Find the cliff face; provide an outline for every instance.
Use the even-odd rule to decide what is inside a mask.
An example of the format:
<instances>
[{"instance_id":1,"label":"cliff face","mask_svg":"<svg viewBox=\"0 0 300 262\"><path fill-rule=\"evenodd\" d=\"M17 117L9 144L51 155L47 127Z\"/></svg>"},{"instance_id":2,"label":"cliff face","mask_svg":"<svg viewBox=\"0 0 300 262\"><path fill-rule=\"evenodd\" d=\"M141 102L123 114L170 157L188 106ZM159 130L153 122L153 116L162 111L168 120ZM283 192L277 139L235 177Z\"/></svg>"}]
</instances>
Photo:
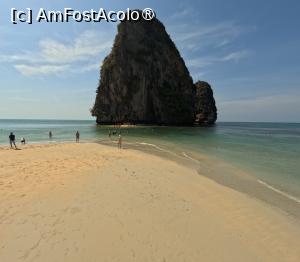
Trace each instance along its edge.
<instances>
[{"instance_id":1,"label":"cliff face","mask_svg":"<svg viewBox=\"0 0 300 262\"><path fill-rule=\"evenodd\" d=\"M118 33L116 37L112 52L104 61L101 71L101 78L96 99L95 105L92 111L93 115L97 117L97 123L129 122L138 123L148 123L173 125L189 125L193 123L194 119L194 113L193 102L195 91L192 80L186 67L184 62L174 44L166 32L164 26L156 19L150 22L142 20L138 22L128 21L120 23L118 27Z\"/></svg>"},{"instance_id":2,"label":"cliff face","mask_svg":"<svg viewBox=\"0 0 300 262\"><path fill-rule=\"evenodd\" d=\"M116 37L112 51L104 60L101 70L101 76L96 98L95 104L92 110L92 115L96 116L98 124L127 123L142 123L172 125L192 125L195 120L195 109L196 89L188 70L175 45L170 38L161 22L155 19L150 22L142 20L137 22L131 21L121 22L118 27L118 33Z\"/></svg>"},{"instance_id":3,"label":"cliff face","mask_svg":"<svg viewBox=\"0 0 300 262\"><path fill-rule=\"evenodd\" d=\"M209 125L214 124L217 119L217 109L215 104L215 100L213 96L213 91L210 85L206 82L202 81L198 81L195 85L196 89L196 97L195 106L196 118L195 122L201 124L207 124Z\"/></svg>"}]
</instances>

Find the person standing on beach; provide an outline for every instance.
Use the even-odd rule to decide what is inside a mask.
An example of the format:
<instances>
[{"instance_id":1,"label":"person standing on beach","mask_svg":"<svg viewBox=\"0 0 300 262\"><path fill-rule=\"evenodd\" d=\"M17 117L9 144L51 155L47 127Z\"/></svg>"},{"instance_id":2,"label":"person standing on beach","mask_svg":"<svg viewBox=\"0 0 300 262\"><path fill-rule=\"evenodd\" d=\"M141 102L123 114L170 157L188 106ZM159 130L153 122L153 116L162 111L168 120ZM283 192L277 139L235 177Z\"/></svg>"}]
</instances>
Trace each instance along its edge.
<instances>
[{"instance_id":1,"label":"person standing on beach","mask_svg":"<svg viewBox=\"0 0 300 262\"><path fill-rule=\"evenodd\" d=\"M111 140L111 135L112 135L110 130L109 129L109 134L108 135Z\"/></svg>"},{"instance_id":2,"label":"person standing on beach","mask_svg":"<svg viewBox=\"0 0 300 262\"><path fill-rule=\"evenodd\" d=\"M118 140L118 148L121 149L122 149L122 137L120 133Z\"/></svg>"},{"instance_id":3,"label":"person standing on beach","mask_svg":"<svg viewBox=\"0 0 300 262\"><path fill-rule=\"evenodd\" d=\"M76 143L79 143L80 138L80 134L78 130L76 133Z\"/></svg>"},{"instance_id":4,"label":"person standing on beach","mask_svg":"<svg viewBox=\"0 0 300 262\"><path fill-rule=\"evenodd\" d=\"M14 145L15 149L17 149L17 147L15 143L15 136L12 131L9 136L9 139L11 148L13 148L13 144Z\"/></svg>"},{"instance_id":5,"label":"person standing on beach","mask_svg":"<svg viewBox=\"0 0 300 262\"><path fill-rule=\"evenodd\" d=\"M53 135L51 130L50 132L49 130L49 140L52 140Z\"/></svg>"}]
</instances>

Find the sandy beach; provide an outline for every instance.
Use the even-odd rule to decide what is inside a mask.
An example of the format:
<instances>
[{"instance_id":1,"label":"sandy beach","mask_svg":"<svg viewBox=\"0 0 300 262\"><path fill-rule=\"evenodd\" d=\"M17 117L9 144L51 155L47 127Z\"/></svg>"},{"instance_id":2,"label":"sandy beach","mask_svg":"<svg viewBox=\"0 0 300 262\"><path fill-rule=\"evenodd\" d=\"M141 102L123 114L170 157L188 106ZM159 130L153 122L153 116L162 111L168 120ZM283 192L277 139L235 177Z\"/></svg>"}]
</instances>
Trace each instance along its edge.
<instances>
[{"instance_id":1,"label":"sandy beach","mask_svg":"<svg viewBox=\"0 0 300 262\"><path fill-rule=\"evenodd\" d=\"M0 262L29 261L73 261L149 261L153 262L182 261L300 261L300 226L299 221L278 209L215 182L198 174L196 170L153 155L129 149L123 150L94 143L66 144L28 145L19 150L11 150L5 146L0 148Z\"/></svg>"}]
</instances>

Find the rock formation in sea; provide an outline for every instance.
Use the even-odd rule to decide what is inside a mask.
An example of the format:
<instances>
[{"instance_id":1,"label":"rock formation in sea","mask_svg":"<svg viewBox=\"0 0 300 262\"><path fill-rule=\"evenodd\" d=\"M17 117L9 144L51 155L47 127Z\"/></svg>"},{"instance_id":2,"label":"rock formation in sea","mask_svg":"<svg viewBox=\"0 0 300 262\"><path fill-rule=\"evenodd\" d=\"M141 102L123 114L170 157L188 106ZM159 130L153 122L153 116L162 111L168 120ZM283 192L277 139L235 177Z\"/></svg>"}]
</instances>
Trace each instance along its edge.
<instances>
[{"instance_id":1,"label":"rock formation in sea","mask_svg":"<svg viewBox=\"0 0 300 262\"><path fill-rule=\"evenodd\" d=\"M98 124L128 123L136 124L140 123L147 124L180 125L193 125L196 118L196 113L202 112L209 117L200 119L209 119L208 123L213 123L213 113L207 112L211 104L208 100L212 98L212 93L205 91L198 91L198 89L194 84L186 65L175 45L166 31L164 25L157 19L150 21L141 20L139 21L127 21L121 22L118 26L118 30L111 53L105 59L102 65L101 72L100 81L97 92L96 100L91 114L96 117ZM201 101L205 102L205 106L201 107ZM205 93L210 96L205 98Z\"/></svg>"},{"instance_id":2,"label":"rock formation in sea","mask_svg":"<svg viewBox=\"0 0 300 262\"><path fill-rule=\"evenodd\" d=\"M201 124L205 124L210 125L214 124L217 119L217 110L214 97L213 95L213 91L210 85L206 82L202 81L199 81L195 83L196 91L196 96L195 107L196 117L195 122Z\"/></svg>"}]
</instances>

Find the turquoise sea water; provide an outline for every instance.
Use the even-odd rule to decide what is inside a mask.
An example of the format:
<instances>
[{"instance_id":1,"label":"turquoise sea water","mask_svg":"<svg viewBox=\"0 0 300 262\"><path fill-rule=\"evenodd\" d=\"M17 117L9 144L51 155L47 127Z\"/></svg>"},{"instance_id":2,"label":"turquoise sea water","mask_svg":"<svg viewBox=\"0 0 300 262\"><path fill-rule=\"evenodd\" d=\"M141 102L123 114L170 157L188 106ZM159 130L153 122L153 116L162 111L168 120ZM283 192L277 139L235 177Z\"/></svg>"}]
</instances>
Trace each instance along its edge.
<instances>
[{"instance_id":1,"label":"turquoise sea water","mask_svg":"<svg viewBox=\"0 0 300 262\"><path fill-rule=\"evenodd\" d=\"M216 126L207 128L199 127L155 127L151 126L123 127L117 131L121 131L124 138L125 143L138 143L155 145L170 151L192 152L206 155L223 160L245 171L275 187L299 199L300 195L300 124L276 123L218 123ZM94 121L23 120L0 120L0 144L7 144L9 132L14 131L18 142L24 136L29 143L48 143L48 133L51 129L53 133L53 141L74 141L76 129L81 132L81 139L86 140L100 141L108 140L108 130L115 130L114 127L101 127L96 125Z\"/></svg>"}]
</instances>

